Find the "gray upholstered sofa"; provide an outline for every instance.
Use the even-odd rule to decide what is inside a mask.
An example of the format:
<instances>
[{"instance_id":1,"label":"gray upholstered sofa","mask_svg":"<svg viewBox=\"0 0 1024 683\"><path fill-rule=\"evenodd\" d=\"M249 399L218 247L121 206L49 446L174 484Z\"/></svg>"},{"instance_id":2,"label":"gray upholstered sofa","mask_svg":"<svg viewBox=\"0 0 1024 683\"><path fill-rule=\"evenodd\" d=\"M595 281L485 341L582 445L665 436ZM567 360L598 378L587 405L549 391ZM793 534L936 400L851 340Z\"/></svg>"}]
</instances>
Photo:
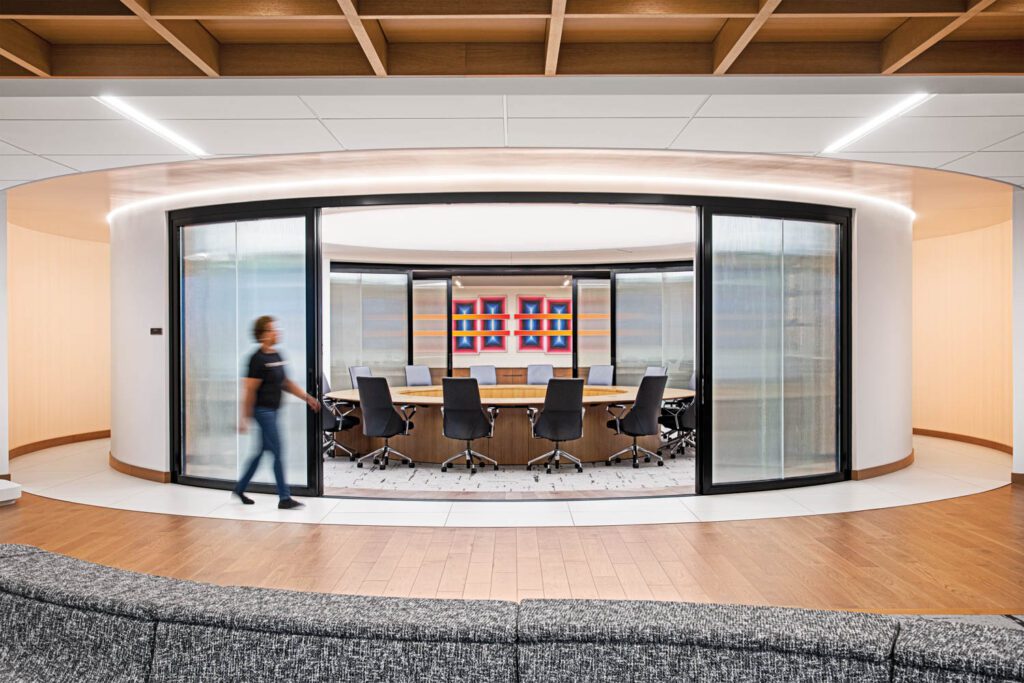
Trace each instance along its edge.
<instances>
[{"instance_id":1,"label":"gray upholstered sofa","mask_svg":"<svg viewBox=\"0 0 1024 683\"><path fill-rule=\"evenodd\" d=\"M668 680L745 681L1024 681L1024 632L928 622L903 622L887 617L851 613L679 603L536 600L522 602L425 600L340 596L199 584L122 571L19 545L0 545L0 681L544 681L664 681Z\"/></svg>"}]
</instances>

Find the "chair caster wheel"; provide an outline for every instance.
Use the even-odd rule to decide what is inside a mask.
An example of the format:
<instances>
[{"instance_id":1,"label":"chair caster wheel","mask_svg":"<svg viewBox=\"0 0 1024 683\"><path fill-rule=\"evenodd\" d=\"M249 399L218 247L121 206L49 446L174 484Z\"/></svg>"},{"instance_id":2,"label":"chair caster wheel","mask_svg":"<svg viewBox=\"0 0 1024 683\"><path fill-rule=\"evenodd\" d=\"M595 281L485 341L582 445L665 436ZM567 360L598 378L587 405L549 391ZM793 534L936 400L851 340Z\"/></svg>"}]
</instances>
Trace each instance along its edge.
<instances>
[{"instance_id":1,"label":"chair caster wheel","mask_svg":"<svg viewBox=\"0 0 1024 683\"><path fill-rule=\"evenodd\" d=\"M578 472L582 473L583 471L583 470L582 466L578 465L577 464L576 468Z\"/></svg>"},{"instance_id":2,"label":"chair caster wheel","mask_svg":"<svg viewBox=\"0 0 1024 683\"><path fill-rule=\"evenodd\" d=\"M527 465L526 468L527 471L531 471L532 469L532 465Z\"/></svg>"},{"instance_id":3,"label":"chair caster wheel","mask_svg":"<svg viewBox=\"0 0 1024 683\"><path fill-rule=\"evenodd\" d=\"M447 470L447 466L442 466L441 468L441 472L446 472Z\"/></svg>"},{"instance_id":4,"label":"chair caster wheel","mask_svg":"<svg viewBox=\"0 0 1024 683\"><path fill-rule=\"evenodd\" d=\"M674 459L676 458L676 454L674 453L672 453L669 455L670 459Z\"/></svg>"},{"instance_id":5,"label":"chair caster wheel","mask_svg":"<svg viewBox=\"0 0 1024 683\"><path fill-rule=\"evenodd\" d=\"M473 467L471 469L470 467L471 474L475 474L476 473L476 469L477 468Z\"/></svg>"},{"instance_id":6,"label":"chair caster wheel","mask_svg":"<svg viewBox=\"0 0 1024 683\"><path fill-rule=\"evenodd\" d=\"M640 467L639 462L634 461L632 464L632 467L636 469L637 469Z\"/></svg>"},{"instance_id":7,"label":"chair caster wheel","mask_svg":"<svg viewBox=\"0 0 1024 683\"><path fill-rule=\"evenodd\" d=\"M415 467L415 463L413 462L409 462L408 465L409 468L413 468Z\"/></svg>"},{"instance_id":8,"label":"chair caster wheel","mask_svg":"<svg viewBox=\"0 0 1024 683\"><path fill-rule=\"evenodd\" d=\"M648 463L651 461L651 457L649 456L645 456L644 458L644 462L647 463Z\"/></svg>"},{"instance_id":9,"label":"chair caster wheel","mask_svg":"<svg viewBox=\"0 0 1024 683\"><path fill-rule=\"evenodd\" d=\"M546 474L551 474L551 468L550 467L546 468Z\"/></svg>"},{"instance_id":10,"label":"chair caster wheel","mask_svg":"<svg viewBox=\"0 0 1024 683\"><path fill-rule=\"evenodd\" d=\"M657 464L659 466L664 466L664 462L663 460L659 460Z\"/></svg>"},{"instance_id":11,"label":"chair caster wheel","mask_svg":"<svg viewBox=\"0 0 1024 683\"><path fill-rule=\"evenodd\" d=\"M358 468L363 468L363 464L364 463L360 462L356 464Z\"/></svg>"},{"instance_id":12,"label":"chair caster wheel","mask_svg":"<svg viewBox=\"0 0 1024 683\"><path fill-rule=\"evenodd\" d=\"M606 460L605 463L606 466L610 466L612 465L612 461L608 460Z\"/></svg>"},{"instance_id":13,"label":"chair caster wheel","mask_svg":"<svg viewBox=\"0 0 1024 683\"><path fill-rule=\"evenodd\" d=\"M560 467L560 463L556 462L555 465L555 469L559 469Z\"/></svg>"},{"instance_id":14,"label":"chair caster wheel","mask_svg":"<svg viewBox=\"0 0 1024 683\"><path fill-rule=\"evenodd\" d=\"M493 467L494 470L497 471L499 470L499 467L496 463Z\"/></svg>"},{"instance_id":15,"label":"chair caster wheel","mask_svg":"<svg viewBox=\"0 0 1024 683\"><path fill-rule=\"evenodd\" d=\"M385 471L387 468L387 466L385 465L381 465L380 468L381 471Z\"/></svg>"}]
</instances>

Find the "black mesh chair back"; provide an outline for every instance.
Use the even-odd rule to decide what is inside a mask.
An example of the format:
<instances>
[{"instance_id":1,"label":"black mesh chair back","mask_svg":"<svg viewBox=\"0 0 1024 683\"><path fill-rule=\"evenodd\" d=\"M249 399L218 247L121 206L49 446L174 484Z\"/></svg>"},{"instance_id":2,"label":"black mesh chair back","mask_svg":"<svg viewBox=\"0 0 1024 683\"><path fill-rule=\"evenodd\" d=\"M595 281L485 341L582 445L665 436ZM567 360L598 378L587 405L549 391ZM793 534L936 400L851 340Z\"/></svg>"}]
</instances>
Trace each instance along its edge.
<instances>
[{"instance_id":1,"label":"black mesh chair back","mask_svg":"<svg viewBox=\"0 0 1024 683\"><path fill-rule=\"evenodd\" d=\"M490 430L490 423L483 410L481 402L478 381L473 378L442 378L443 398L443 434L448 438L462 440L472 440L486 437Z\"/></svg>"},{"instance_id":2,"label":"black mesh chair back","mask_svg":"<svg viewBox=\"0 0 1024 683\"><path fill-rule=\"evenodd\" d=\"M569 441L581 438L583 430L583 399L584 381L580 379L551 379L547 386L543 410L536 423L534 431L537 436L553 441Z\"/></svg>"},{"instance_id":3,"label":"black mesh chair back","mask_svg":"<svg viewBox=\"0 0 1024 683\"><path fill-rule=\"evenodd\" d=\"M404 430L404 421L394 407L387 380L383 377L371 377L361 376L357 378L364 435L371 437L389 437L397 435Z\"/></svg>"},{"instance_id":4,"label":"black mesh chair back","mask_svg":"<svg viewBox=\"0 0 1024 683\"><path fill-rule=\"evenodd\" d=\"M661 409L664 393L669 378L665 375L647 375L642 380L637 392L637 398L628 414L622 420L622 431L631 436L644 436L655 435L659 433L659 424L658 419L661 415Z\"/></svg>"},{"instance_id":5,"label":"black mesh chair back","mask_svg":"<svg viewBox=\"0 0 1024 683\"><path fill-rule=\"evenodd\" d=\"M684 430L697 430L696 401L691 401L684 410L679 419L679 427Z\"/></svg>"}]
</instances>

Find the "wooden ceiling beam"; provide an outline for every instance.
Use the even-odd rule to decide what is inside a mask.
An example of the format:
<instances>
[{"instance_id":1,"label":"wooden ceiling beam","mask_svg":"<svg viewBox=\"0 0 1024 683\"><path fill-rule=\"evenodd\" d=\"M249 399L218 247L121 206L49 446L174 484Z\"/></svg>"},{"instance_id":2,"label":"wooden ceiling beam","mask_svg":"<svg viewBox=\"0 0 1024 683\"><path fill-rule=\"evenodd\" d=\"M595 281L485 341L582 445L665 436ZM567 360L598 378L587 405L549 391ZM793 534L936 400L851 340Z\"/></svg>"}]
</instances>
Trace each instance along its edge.
<instances>
[{"instance_id":1,"label":"wooden ceiling beam","mask_svg":"<svg viewBox=\"0 0 1024 683\"><path fill-rule=\"evenodd\" d=\"M150 0L121 0L123 4L173 47L205 74L212 77L219 76L219 44L199 22L193 19L173 20L162 21L154 17L150 11Z\"/></svg>"},{"instance_id":2,"label":"wooden ceiling beam","mask_svg":"<svg viewBox=\"0 0 1024 683\"><path fill-rule=\"evenodd\" d=\"M985 9L996 2L996 0L967 0L967 5L964 12L952 18L940 17L921 17L908 19L882 41L880 48L881 56L881 73L888 74L895 73L947 36L979 14Z\"/></svg>"},{"instance_id":3,"label":"wooden ceiling beam","mask_svg":"<svg viewBox=\"0 0 1024 683\"><path fill-rule=\"evenodd\" d=\"M471 16L532 16L545 17L550 15L550 0L359 0L359 13L364 18L464 17Z\"/></svg>"},{"instance_id":4,"label":"wooden ceiling beam","mask_svg":"<svg viewBox=\"0 0 1024 683\"><path fill-rule=\"evenodd\" d=\"M47 77L51 75L51 46L43 39L14 20L0 20L0 55L37 76Z\"/></svg>"},{"instance_id":5,"label":"wooden ceiling beam","mask_svg":"<svg viewBox=\"0 0 1024 683\"><path fill-rule=\"evenodd\" d=\"M221 51L221 70L223 76L268 77L312 76L374 76L373 72L360 46L354 43L344 44L223 44Z\"/></svg>"},{"instance_id":6,"label":"wooden ceiling beam","mask_svg":"<svg viewBox=\"0 0 1024 683\"><path fill-rule=\"evenodd\" d=\"M151 14L158 19L191 18L196 19L224 19L235 18L239 19L276 18L341 18L342 12L336 0L277 0L258 2L251 0L150 0Z\"/></svg>"},{"instance_id":7,"label":"wooden ceiling beam","mask_svg":"<svg viewBox=\"0 0 1024 683\"><path fill-rule=\"evenodd\" d=\"M123 16L131 16L131 12L118 0L4 0L0 5L0 16L14 18L78 18L94 16L100 17Z\"/></svg>"},{"instance_id":8,"label":"wooden ceiling beam","mask_svg":"<svg viewBox=\"0 0 1024 683\"><path fill-rule=\"evenodd\" d=\"M912 61L900 70L899 74L928 75L952 74L975 75L1017 75L1024 74L1024 40L1010 40L1008 41L942 41Z\"/></svg>"},{"instance_id":9,"label":"wooden ceiling beam","mask_svg":"<svg viewBox=\"0 0 1024 683\"><path fill-rule=\"evenodd\" d=\"M566 13L570 16L578 15L588 16L620 17L625 15L652 16L703 17L707 18L752 17L758 13L758 0L568 0Z\"/></svg>"},{"instance_id":10,"label":"wooden ceiling beam","mask_svg":"<svg viewBox=\"0 0 1024 683\"><path fill-rule=\"evenodd\" d=\"M363 19L359 14L353 0L337 0L340 7L358 43L362 49L375 75L380 76L388 76L388 43L379 22L373 19Z\"/></svg>"},{"instance_id":11,"label":"wooden ceiling beam","mask_svg":"<svg viewBox=\"0 0 1024 683\"><path fill-rule=\"evenodd\" d=\"M557 71L558 61L562 38L567 0L551 0L551 15L548 21L546 36L545 55L545 75L555 75Z\"/></svg>"},{"instance_id":12,"label":"wooden ceiling beam","mask_svg":"<svg viewBox=\"0 0 1024 683\"><path fill-rule=\"evenodd\" d=\"M131 77L147 78L170 77L196 77L204 74L171 45L159 45L52 45L51 57L54 77L77 78L98 78Z\"/></svg>"},{"instance_id":13,"label":"wooden ceiling beam","mask_svg":"<svg viewBox=\"0 0 1024 683\"><path fill-rule=\"evenodd\" d=\"M965 0L840 0L787 0L775 13L780 16L797 15L831 17L867 17L955 16L965 11Z\"/></svg>"},{"instance_id":14,"label":"wooden ceiling beam","mask_svg":"<svg viewBox=\"0 0 1024 683\"><path fill-rule=\"evenodd\" d=\"M725 74L775 10L779 7L781 0L760 0L758 13L753 19L728 19L716 37L713 44L713 74L718 75Z\"/></svg>"}]
</instances>

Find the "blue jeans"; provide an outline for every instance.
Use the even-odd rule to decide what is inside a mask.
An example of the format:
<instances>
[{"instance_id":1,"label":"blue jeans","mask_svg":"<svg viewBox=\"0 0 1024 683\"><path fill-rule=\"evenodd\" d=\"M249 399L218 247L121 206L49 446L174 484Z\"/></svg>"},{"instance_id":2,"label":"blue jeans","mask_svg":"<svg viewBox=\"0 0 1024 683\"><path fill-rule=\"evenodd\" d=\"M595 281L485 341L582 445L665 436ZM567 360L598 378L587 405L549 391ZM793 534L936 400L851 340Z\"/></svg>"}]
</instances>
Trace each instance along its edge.
<instances>
[{"instance_id":1,"label":"blue jeans","mask_svg":"<svg viewBox=\"0 0 1024 683\"><path fill-rule=\"evenodd\" d=\"M290 499L290 492L285 480L283 464L283 452L277 420L277 409L257 407L254 410L254 418L260 429L260 445L257 451L250 461L243 475L234 489L236 493L241 493L246 490L255 474L264 453L269 450L274 458L273 469L278 496L282 500Z\"/></svg>"}]
</instances>

